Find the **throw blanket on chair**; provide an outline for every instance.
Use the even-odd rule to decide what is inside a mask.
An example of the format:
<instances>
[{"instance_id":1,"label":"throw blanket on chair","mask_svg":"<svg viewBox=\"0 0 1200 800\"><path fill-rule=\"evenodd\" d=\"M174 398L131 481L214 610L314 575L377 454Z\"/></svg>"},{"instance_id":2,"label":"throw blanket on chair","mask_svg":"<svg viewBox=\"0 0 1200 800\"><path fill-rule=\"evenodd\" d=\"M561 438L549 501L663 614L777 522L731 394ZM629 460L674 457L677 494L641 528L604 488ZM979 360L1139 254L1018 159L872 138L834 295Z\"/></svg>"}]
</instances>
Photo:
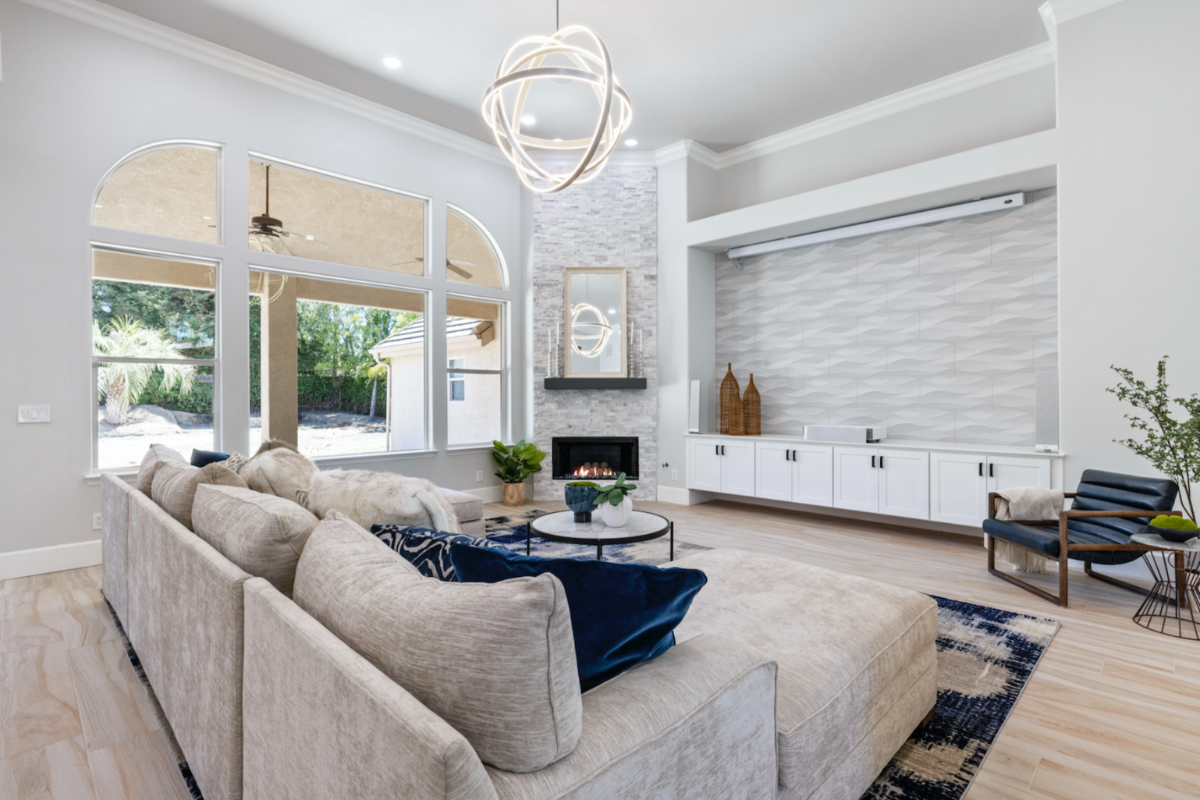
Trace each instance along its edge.
<instances>
[{"instance_id":1,"label":"throw blanket on chair","mask_svg":"<svg viewBox=\"0 0 1200 800\"><path fill-rule=\"evenodd\" d=\"M357 470L334 470L326 472L318 472L313 476L307 492L297 492L296 501L322 520L331 509L344 514L366 530L376 524L421 527L449 533L462 533L456 514L445 495L430 481L392 473Z\"/></svg>"},{"instance_id":2,"label":"throw blanket on chair","mask_svg":"<svg viewBox=\"0 0 1200 800\"><path fill-rule=\"evenodd\" d=\"M1037 487L1021 487L998 492L996 519L1011 521L1043 521L1058 520L1064 505L1064 493L1056 490L1048 490ZM1049 574L1048 560L1043 556L999 539L996 544L996 551L998 556L1018 569L1028 573ZM987 534L983 542L987 547Z\"/></svg>"}]
</instances>

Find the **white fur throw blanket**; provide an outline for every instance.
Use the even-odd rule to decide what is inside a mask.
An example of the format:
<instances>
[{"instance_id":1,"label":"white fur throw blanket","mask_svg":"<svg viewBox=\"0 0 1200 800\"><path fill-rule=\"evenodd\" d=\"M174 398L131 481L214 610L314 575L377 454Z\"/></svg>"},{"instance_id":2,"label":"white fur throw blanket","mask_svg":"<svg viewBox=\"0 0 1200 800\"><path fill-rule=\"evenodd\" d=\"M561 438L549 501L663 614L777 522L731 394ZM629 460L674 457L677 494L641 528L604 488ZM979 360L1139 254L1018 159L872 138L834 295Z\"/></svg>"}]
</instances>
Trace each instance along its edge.
<instances>
[{"instance_id":1,"label":"white fur throw blanket","mask_svg":"<svg viewBox=\"0 0 1200 800\"><path fill-rule=\"evenodd\" d=\"M1040 487L1019 487L998 492L996 515L996 520L1015 521L1049 521L1058 519L1064 507L1064 493L1056 490L1047 490ZM1051 572L1047 559L1043 556L1001 540L997 540L996 552L1002 559L1022 571L1029 573L1047 574Z\"/></svg>"},{"instance_id":2,"label":"white fur throw blanket","mask_svg":"<svg viewBox=\"0 0 1200 800\"><path fill-rule=\"evenodd\" d=\"M391 524L430 528L441 532L462 533L457 517L449 501L436 486L427 480L391 473L360 470L335 470L315 473L306 492L300 492L295 499L320 519L333 509L345 515L367 530L374 524Z\"/></svg>"},{"instance_id":3,"label":"white fur throw blanket","mask_svg":"<svg viewBox=\"0 0 1200 800\"><path fill-rule=\"evenodd\" d=\"M297 452L289 445L269 439L260 448L256 455L234 469L246 482L250 489L295 501L297 491L307 490L318 469L314 462Z\"/></svg>"}]
</instances>

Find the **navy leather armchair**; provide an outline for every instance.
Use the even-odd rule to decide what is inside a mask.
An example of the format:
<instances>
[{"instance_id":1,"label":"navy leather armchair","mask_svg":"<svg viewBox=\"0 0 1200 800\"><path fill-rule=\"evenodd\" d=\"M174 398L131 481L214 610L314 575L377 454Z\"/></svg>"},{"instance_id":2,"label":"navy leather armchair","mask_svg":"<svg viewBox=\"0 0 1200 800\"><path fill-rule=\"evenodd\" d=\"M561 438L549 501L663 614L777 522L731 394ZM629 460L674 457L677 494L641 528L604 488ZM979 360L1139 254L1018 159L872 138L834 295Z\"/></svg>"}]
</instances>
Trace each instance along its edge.
<instances>
[{"instance_id":1,"label":"navy leather armchair","mask_svg":"<svg viewBox=\"0 0 1200 800\"><path fill-rule=\"evenodd\" d=\"M1173 480L1133 476L1096 470L1085 470L1076 492L1064 495L1072 500L1071 507L1063 511L1058 520L1022 521L995 520L997 493L989 493L989 518L983 522L983 531L989 535L988 556L988 572L1063 607L1068 605L1068 559L1083 560L1088 576L1143 594L1148 593L1140 587L1093 571L1093 564L1116 565L1136 560L1146 548L1133 542L1130 537L1144 531L1152 517L1162 514L1177 515L1173 508L1179 487ZM995 540L1001 540L1021 547L1058 562L1059 592L1058 596L995 569Z\"/></svg>"}]
</instances>

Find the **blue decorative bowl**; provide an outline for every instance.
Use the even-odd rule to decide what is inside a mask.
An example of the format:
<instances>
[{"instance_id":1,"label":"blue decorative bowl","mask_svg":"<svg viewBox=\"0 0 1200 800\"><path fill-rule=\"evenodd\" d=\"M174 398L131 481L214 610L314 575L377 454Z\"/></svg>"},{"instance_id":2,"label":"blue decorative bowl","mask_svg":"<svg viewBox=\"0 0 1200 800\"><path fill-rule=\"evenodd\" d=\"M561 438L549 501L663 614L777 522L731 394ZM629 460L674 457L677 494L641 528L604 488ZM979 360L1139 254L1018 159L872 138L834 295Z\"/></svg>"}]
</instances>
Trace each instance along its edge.
<instances>
[{"instance_id":1,"label":"blue decorative bowl","mask_svg":"<svg viewBox=\"0 0 1200 800\"><path fill-rule=\"evenodd\" d=\"M590 522L595 499L599 493L597 488L589 487L583 487L567 485L565 489L565 500L567 505L575 514L575 522Z\"/></svg>"},{"instance_id":2,"label":"blue decorative bowl","mask_svg":"<svg viewBox=\"0 0 1200 800\"><path fill-rule=\"evenodd\" d=\"M1193 529L1188 529L1168 528L1149 525L1148 531L1155 534L1172 543L1184 543L1189 541L1199 535L1200 531Z\"/></svg>"}]
</instances>

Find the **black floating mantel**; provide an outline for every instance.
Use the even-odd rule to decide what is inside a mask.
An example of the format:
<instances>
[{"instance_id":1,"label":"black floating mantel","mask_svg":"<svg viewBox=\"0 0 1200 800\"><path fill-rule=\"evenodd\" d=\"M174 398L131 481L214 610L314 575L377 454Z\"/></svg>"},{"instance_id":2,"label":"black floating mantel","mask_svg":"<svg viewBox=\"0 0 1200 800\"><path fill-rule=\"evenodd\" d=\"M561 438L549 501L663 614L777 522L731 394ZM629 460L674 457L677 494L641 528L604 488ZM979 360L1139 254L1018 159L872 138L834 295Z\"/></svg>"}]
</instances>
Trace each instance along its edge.
<instances>
[{"instance_id":1,"label":"black floating mantel","mask_svg":"<svg viewBox=\"0 0 1200 800\"><path fill-rule=\"evenodd\" d=\"M552 378L546 377L544 381L544 389L549 390L645 390L647 386L647 378Z\"/></svg>"}]
</instances>

